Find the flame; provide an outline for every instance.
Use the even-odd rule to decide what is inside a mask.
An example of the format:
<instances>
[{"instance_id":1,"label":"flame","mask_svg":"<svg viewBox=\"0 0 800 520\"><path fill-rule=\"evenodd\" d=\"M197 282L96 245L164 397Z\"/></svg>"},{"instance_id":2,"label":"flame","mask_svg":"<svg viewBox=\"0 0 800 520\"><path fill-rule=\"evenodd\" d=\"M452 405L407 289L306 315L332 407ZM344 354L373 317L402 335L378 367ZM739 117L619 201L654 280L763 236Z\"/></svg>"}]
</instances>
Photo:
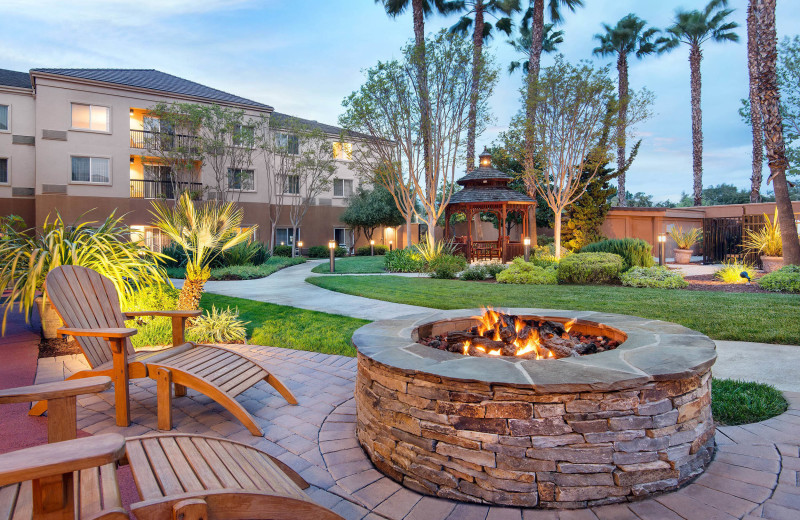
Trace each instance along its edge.
<instances>
[{"instance_id":1,"label":"flame","mask_svg":"<svg viewBox=\"0 0 800 520\"><path fill-rule=\"evenodd\" d=\"M468 355L470 344L471 344L470 341L466 341L463 348L463 353L464 355Z\"/></svg>"},{"instance_id":2,"label":"flame","mask_svg":"<svg viewBox=\"0 0 800 520\"><path fill-rule=\"evenodd\" d=\"M498 349L494 350L492 350L488 352L489 355L498 356L501 354L501 351Z\"/></svg>"},{"instance_id":3,"label":"flame","mask_svg":"<svg viewBox=\"0 0 800 520\"><path fill-rule=\"evenodd\" d=\"M524 341L517 339L513 344L516 350L514 355L519 356L535 353L535 359L554 358L553 352L541 348L541 340L535 327L531 332L530 336ZM482 336L491 331L491 338L495 341L501 341L500 330L503 324L500 320L500 314L490 307L484 307L482 315L474 317L478 320L477 332ZM475 348L482 352L492 356L501 356L503 352L499 349L494 349L487 352L485 348L480 346L475 346ZM516 334L524 329L526 325L524 321L517 318L513 324ZM565 330L569 331L575 323L575 318L564 324ZM463 348L464 355L468 355L470 347L470 342L466 342Z\"/></svg>"},{"instance_id":4,"label":"flame","mask_svg":"<svg viewBox=\"0 0 800 520\"><path fill-rule=\"evenodd\" d=\"M567 333L569 333L576 322L577 319L573 319L565 323L564 324L564 328Z\"/></svg>"}]
</instances>

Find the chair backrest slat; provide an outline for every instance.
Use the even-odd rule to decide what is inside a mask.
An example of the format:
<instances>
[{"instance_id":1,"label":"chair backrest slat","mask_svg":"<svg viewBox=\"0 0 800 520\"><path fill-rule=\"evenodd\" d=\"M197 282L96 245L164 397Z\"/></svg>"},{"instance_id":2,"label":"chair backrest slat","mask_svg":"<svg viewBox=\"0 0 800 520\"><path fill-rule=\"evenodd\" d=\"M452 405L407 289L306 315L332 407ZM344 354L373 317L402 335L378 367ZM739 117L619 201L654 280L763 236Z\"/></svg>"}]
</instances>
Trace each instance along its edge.
<instances>
[{"instance_id":1,"label":"chair backrest slat","mask_svg":"<svg viewBox=\"0 0 800 520\"><path fill-rule=\"evenodd\" d=\"M45 287L48 295L60 317L68 327L96 329L124 327L124 317L121 312L118 294L112 282L107 278L88 268L78 266L64 265L54 269L47 275ZM76 338L92 368L112 360L110 348L107 342L101 338L91 337ZM129 338L125 342L129 354L135 353Z\"/></svg>"}]
</instances>

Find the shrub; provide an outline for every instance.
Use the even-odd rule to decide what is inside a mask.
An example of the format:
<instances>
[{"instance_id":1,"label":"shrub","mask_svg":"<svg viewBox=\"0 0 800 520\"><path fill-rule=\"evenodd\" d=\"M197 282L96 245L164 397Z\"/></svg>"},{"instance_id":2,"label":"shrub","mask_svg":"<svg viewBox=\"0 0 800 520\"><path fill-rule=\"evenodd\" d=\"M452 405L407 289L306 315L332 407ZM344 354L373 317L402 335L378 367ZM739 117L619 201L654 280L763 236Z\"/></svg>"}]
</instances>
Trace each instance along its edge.
<instances>
[{"instance_id":1,"label":"shrub","mask_svg":"<svg viewBox=\"0 0 800 520\"><path fill-rule=\"evenodd\" d=\"M187 259L186 254L184 249L175 243L171 243L161 249L162 254L170 258L163 258L159 260L165 267L172 268L185 266Z\"/></svg>"},{"instance_id":2,"label":"shrub","mask_svg":"<svg viewBox=\"0 0 800 520\"><path fill-rule=\"evenodd\" d=\"M122 303L123 310L127 312L140 311L151 311L174 310L177 306L179 291L172 287L165 285L154 285L143 287ZM170 344L172 339L171 330L171 319L167 317L156 317L145 316L126 321L126 326L138 329L138 333L130 338L134 347L158 346Z\"/></svg>"},{"instance_id":3,"label":"shrub","mask_svg":"<svg viewBox=\"0 0 800 520\"><path fill-rule=\"evenodd\" d=\"M291 246L285 245L279 245L274 247L273 254L274 256L287 257L291 257L292 250Z\"/></svg>"},{"instance_id":4,"label":"shrub","mask_svg":"<svg viewBox=\"0 0 800 520\"><path fill-rule=\"evenodd\" d=\"M425 264L421 254L415 249L408 248L406 249L397 249L387 252L384 257L385 269L391 272L423 272Z\"/></svg>"},{"instance_id":5,"label":"shrub","mask_svg":"<svg viewBox=\"0 0 800 520\"><path fill-rule=\"evenodd\" d=\"M782 244L782 240L778 218L777 207L775 211L775 216L772 220L764 213L765 226L757 231L750 230L746 230L746 235L744 240L743 247L746 251L757 253L767 256L781 257L783 255Z\"/></svg>"},{"instance_id":6,"label":"shrub","mask_svg":"<svg viewBox=\"0 0 800 520\"><path fill-rule=\"evenodd\" d=\"M487 271L485 265L476 265L470 267L462 272L459 277L461 280L468 281L481 281L487 278Z\"/></svg>"},{"instance_id":7,"label":"shrub","mask_svg":"<svg viewBox=\"0 0 800 520\"><path fill-rule=\"evenodd\" d=\"M675 226L670 230L669 234L676 243L678 248L686 250L690 249L702 238L702 230L699 228L692 228L685 232L681 226Z\"/></svg>"},{"instance_id":8,"label":"shrub","mask_svg":"<svg viewBox=\"0 0 800 520\"><path fill-rule=\"evenodd\" d=\"M764 276L758 280L758 284L765 290L776 292L787 292L800 293L800 266L792 265L787 265L778 270Z\"/></svg>"},{"instance_id":9,"label":"shrub","mask_svg":"<svg viewBox=\"0 0 800 520\"><path fill-rule=\"evenodd\" d=\"M591 253L579 253L567 256L560 261L557 269L559 281L563 283L580 284L600 284L617 282L623 269L624 262L621 256L613 253L595 252Z\"/></svg>"},{"instance_id":10,"label":"shrub","mask_svg":"<svg viewBox=\"0 0 800 520\"><path fill-rule=\"evenodd\" d=\"M308 249L308 254L309 258L328 258L330 253L329 252L329 248L326 246L313 246ZM343 257L347 255L347 251L345 248L337 246L334 250L334 257Z\"/></svg>"},{"instance_id":11,"label":"shrub","mask_svg":"<svg viewBox=\"0 0 800 520\"><path fill-rule=\"evenodd\" d=\"M240 243L228 249L218 256L212 264L212 268L217 267L242 266L249 265L261 265L269 259L269 252L265 245L256 241L246 243Z\"/></svg>"},{"instance_id":12,"label":"shrub","mask_svg":"<svg viewBox=\"0 0 800 520\"><path fill-rule=\"evenodd\" d=\"M451 241L441 241L437 242L433 245L430 245L427 240L425 240L414 246L422 257L426 265L430 265L434 260L443 255L454 255L456 252L456 245Z\"/></svg>"},{"instance_id":13,"label":"shrub","mask_svg":"<svg viewBox=\"0 0 800 520\"><path fill-rule=\"evenodd\" d=\"M245 322L239 319L238 307L234 312L229 306L226 310L219 310L212 304L212 309L201 316L194 319L191 326L187 331L187 335L190 340L203 343L233 343L244 342L246 338L246 325L250 322Z\"/></svg>"},{"instance_id":14,"label":"shrub","mask_svg":"<svg viewBox=\"0 0 800 520\"><path fill-rule=\"evenodd\" d=\"M530 262L526 262L521 258L515 258L510 265L496 276L498 283L519 284L554 285L558 283L556 269L552 267L544 268L537 266Z\"/></svg>"},{"instance_id":15,"label":"shrub","mask_svg":"<svg viewBox=\"0 0 800 520\"><path fill-rule=\"evenodd\" d=\"M298 257L292 258L276 256L259 265L234 266L211 269L209 280L241 280L263 278L283 268L303 263L307 260L303 257ZM166 268L168 275L172 278L185 278L185 268Z\"/></svg>"},{"instance_id":16,"label":"shrub","mask_svg":"<svg viewBox=\"0 0 800 520\"><path fill-rule=\"evenodd\" d=\"M623 285L632 287L649 288L672 289L684 288L688 285L680 271L674 271L662 266L648 267L650 268L638 267L632 268L620 276Z\"/></svg>"},{"instance_id":17,"label":"shrub","mask_svg":"<svg viewBox=\"0 0 800 520\"><path fill-rule=\"evenodd\" d=\"M459 272L464 270L467 266L466 260L462 255L442 254L432 260L428 266L432 278L445 279L451 279L455 278Z\"/></svg>"},{"instance_id":18,"label":"shrub","mask_svg":"<svg viewBox=\"0 0 800 520\"><path fill-rule=\"evenodd\" d=\"M654 265L652 253L652 245L641 239L626 238L624 239L611 239L587 245L580 250L581 253L594 253L598 252L611 253L618 255L623 258L623 271L626 271L632 267L650 267Z\"/></svg>"},{"instance_id":19,"label":"shrub","mask_svg":"<svg viewBox=\"0 0 800 520\"><path fill-rule=\"evenodd\" d=\"M365 246L361 246L356 249L355 256L371 256L371 246L367 245ZM379 244L374 244L374 252L376 256L381 255L379 256L385 255L388 250L387 246Z\"/></svg>"},{"instance_id":20,"label":"shrub","mask_svg":"<svg viewBox=\"0 0 800 520\"><path fill-rule=\"evenodd\" d=\"M255 251L251 259L252 260L252 264L257 266L266 263L271 257L271 255L267 246L267 245L261 242L253 242L253 246Z\"/></svg>"},{"instance_id":21,"label":"shrub","mask_svg":"<svg viewBox=\"0 0 800 520\"><path fill-rule=\"evenodd\" d=\"M503 264L499 263L489 263L484 265L487 276L491 278L496 278L498 274L506 270L507 266Z\"/></svg>"},{"instance_id":22,"label":"shrub","mask_svg":"<svg viewBox=\"0 0 800 520\"><path fill-rule=\"evenodd\" d=\"M543 235L537 235L537 245L540 246L546 246L552 244L554 244L555 239L553 236Z\"/></svg>"},{"instance_id":23,"label":"shrub","mask_svg":"<svg viewBox=\"0 0 800 520\"><path fill-rule=\"evenodd\" d=\"M742 262L732 261L722 264L724 265L713 274L714 278L723 282L731 284L746 283L748 280L740 275L745 271L751 280L754 277L756 270L754 266Z\"/></svg>"}]
</instances>

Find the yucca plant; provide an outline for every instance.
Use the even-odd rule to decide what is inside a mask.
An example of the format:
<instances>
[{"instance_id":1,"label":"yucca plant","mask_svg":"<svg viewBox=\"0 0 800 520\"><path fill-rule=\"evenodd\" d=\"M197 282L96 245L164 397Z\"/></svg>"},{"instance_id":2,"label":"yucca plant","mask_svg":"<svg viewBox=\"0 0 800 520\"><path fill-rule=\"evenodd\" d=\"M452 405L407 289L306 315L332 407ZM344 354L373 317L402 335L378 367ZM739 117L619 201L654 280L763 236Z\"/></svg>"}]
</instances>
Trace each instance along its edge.
<instances>
[{"instance_id":1,"label":"yucca plant","mask_svg":"<svg viewBox=\"0 0 800 520\"><path fill-rule=\"evenodd\" d=\"M746 283L754 278L756 271L755 267L744 262L730 261L725 263L714 273L713 277L725 283L734 284ZM742 272L747 272L747 278L741 276Z\"/></svg>"},{"instance_id":2,"label":"yucca plant","mask_svg":"<svg viewBox=\"0 0 800 520\"><path fill-rule=\"evenodd\" d=\"M453 255L456 251L456 245L451 241L440 241L437 243L432 243L427 240L416 245L415 247L422 257L425 263L429 265L431 262L444 255Z\"/></svg>"},{"instance_id":3,"label":"yucca plant","mask_svg":"<svg viewBox=\"0 0 800 520\"><path fill-rule=\"evenodd\" d=\"M238 307L234 312L229 306L226 310L218 309L212 304L212 309L201 316L194 319L191 326L188 331L188 335L191 340L203 343L222 343L243 342L246 338L246 326L250 322L245 322L239 319L239 314Z\"/></svg>"},{"instance_id":4,"label":"yucca plant","mask_svg":"<svg viewBox=\"0 0 800 520\"><path fill-rule=\"evenodd\" d=\"M693 228L686 231L685 232L681 226L674 226L669 232L670 237L676 242L678 249L689 250L699 241L702 236L702 230L698 228Z\"/></svg>"},{"instance_id":5,"label":"yucca plant","mask_svg":"<svg viewBox=\"0 0 800 520\"><path fill-rule=\"evenodd\" d=\"M61 265L77 265L93 269L111 280L123 300L131 296L139 288L168 282L166 272L157 261L164 256L130 239L131 231L123 222L123 217L116 217L114 212L96 227L97 222L89 221L67 225L56 210L55 218L47 217L41 229L31 228L27 229L23 220L15 215L0 220L0 287L9 289L1 301L4 308L2 330L4 334L8 312L16 305L26 316L27 320L34 305L37 291L42 290L44 307L47 303L45 280L51 270Z\"/></svg>"},{"instance_id":6,"label":"yucca plant","mask_svg":"<svg viewBox=\"0 0 800 520\"><path fill-rule=\"evenodd\" d=\"M173 207L168 207L164 202L154 201L152 213L155 218L155 225L186 253L186 276L178 301L178 310L193 310L198 308L204 285L210 275L210 265L214 259L225 251L250 239L256 226L242 231L243 211L232 202L210 201L195 204L188 193L184 193Z\"/></svg>"},{"instance_id":7,"label":"yucca plant","mask_svg":"<svg viewBox=\"0 0 800 520\"><path fill-rule=\"evenodd\" d=\"M780 257L783 255L781 234L778 219L777 209L776 208L774 219L771 219L764 213L765 226L757 231L747 230L745 238L743 242L743 248L747 251L757 253L766 256Z\"/></svg>"}]
</instances>

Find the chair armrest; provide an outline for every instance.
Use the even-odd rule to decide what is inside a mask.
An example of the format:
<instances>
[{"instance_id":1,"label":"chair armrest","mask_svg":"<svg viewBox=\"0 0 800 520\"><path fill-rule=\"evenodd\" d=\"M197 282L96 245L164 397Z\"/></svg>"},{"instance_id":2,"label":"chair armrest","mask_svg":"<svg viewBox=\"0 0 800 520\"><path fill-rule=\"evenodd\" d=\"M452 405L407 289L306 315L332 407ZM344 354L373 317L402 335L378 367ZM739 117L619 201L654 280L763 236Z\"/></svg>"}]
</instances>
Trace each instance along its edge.
<instances>
[{"instance_id":1,"label":"chair armrest","mask_svg":"<svg viewBox=\"0 0 800 520\"><path fill-rule=\"evenodd\" d=\"M0 390L0 404L27 402L54 399L101 392L111 388L111 378L107 376L93 377L56 382L47 384L43 384Z\"/></svg>"},{"instance_id":2,"label":"chair armrest","mask_svg":"<svg viewBox=\"0 0 800 520\"><path fill-rule=\"evenodd\" d=\"M181 317L188 318L201 316L203 311L201 310L164 310L160 311L140 311L122 312L126 319L142 316L154 316L177 317Z\"/></svg>"},{"instance_id":3,"label":"chair armrest","mask_svg":"<svg viewBox=\"0 0 800 520\"><path fill-rule=\"evenodd\" d=\"M72 472L100 466L117 461L125 454L125 438L118 434L104 434L29 448L0 455L0 486L37 479L61 475Z\"/></svg>"},{"instance_id":4,"label":"chair armrest","mask_svg":"<svg viewBox=\"0 0 800 520\"><path fill-rule=\"evenodd\" d=\"M105 328L89 329L67 328L66 327L57 329L57 334L61 334L80 337L100 337L106 339L131 337L138 332L136 328Z\"/></svg>"}]
</instances>

